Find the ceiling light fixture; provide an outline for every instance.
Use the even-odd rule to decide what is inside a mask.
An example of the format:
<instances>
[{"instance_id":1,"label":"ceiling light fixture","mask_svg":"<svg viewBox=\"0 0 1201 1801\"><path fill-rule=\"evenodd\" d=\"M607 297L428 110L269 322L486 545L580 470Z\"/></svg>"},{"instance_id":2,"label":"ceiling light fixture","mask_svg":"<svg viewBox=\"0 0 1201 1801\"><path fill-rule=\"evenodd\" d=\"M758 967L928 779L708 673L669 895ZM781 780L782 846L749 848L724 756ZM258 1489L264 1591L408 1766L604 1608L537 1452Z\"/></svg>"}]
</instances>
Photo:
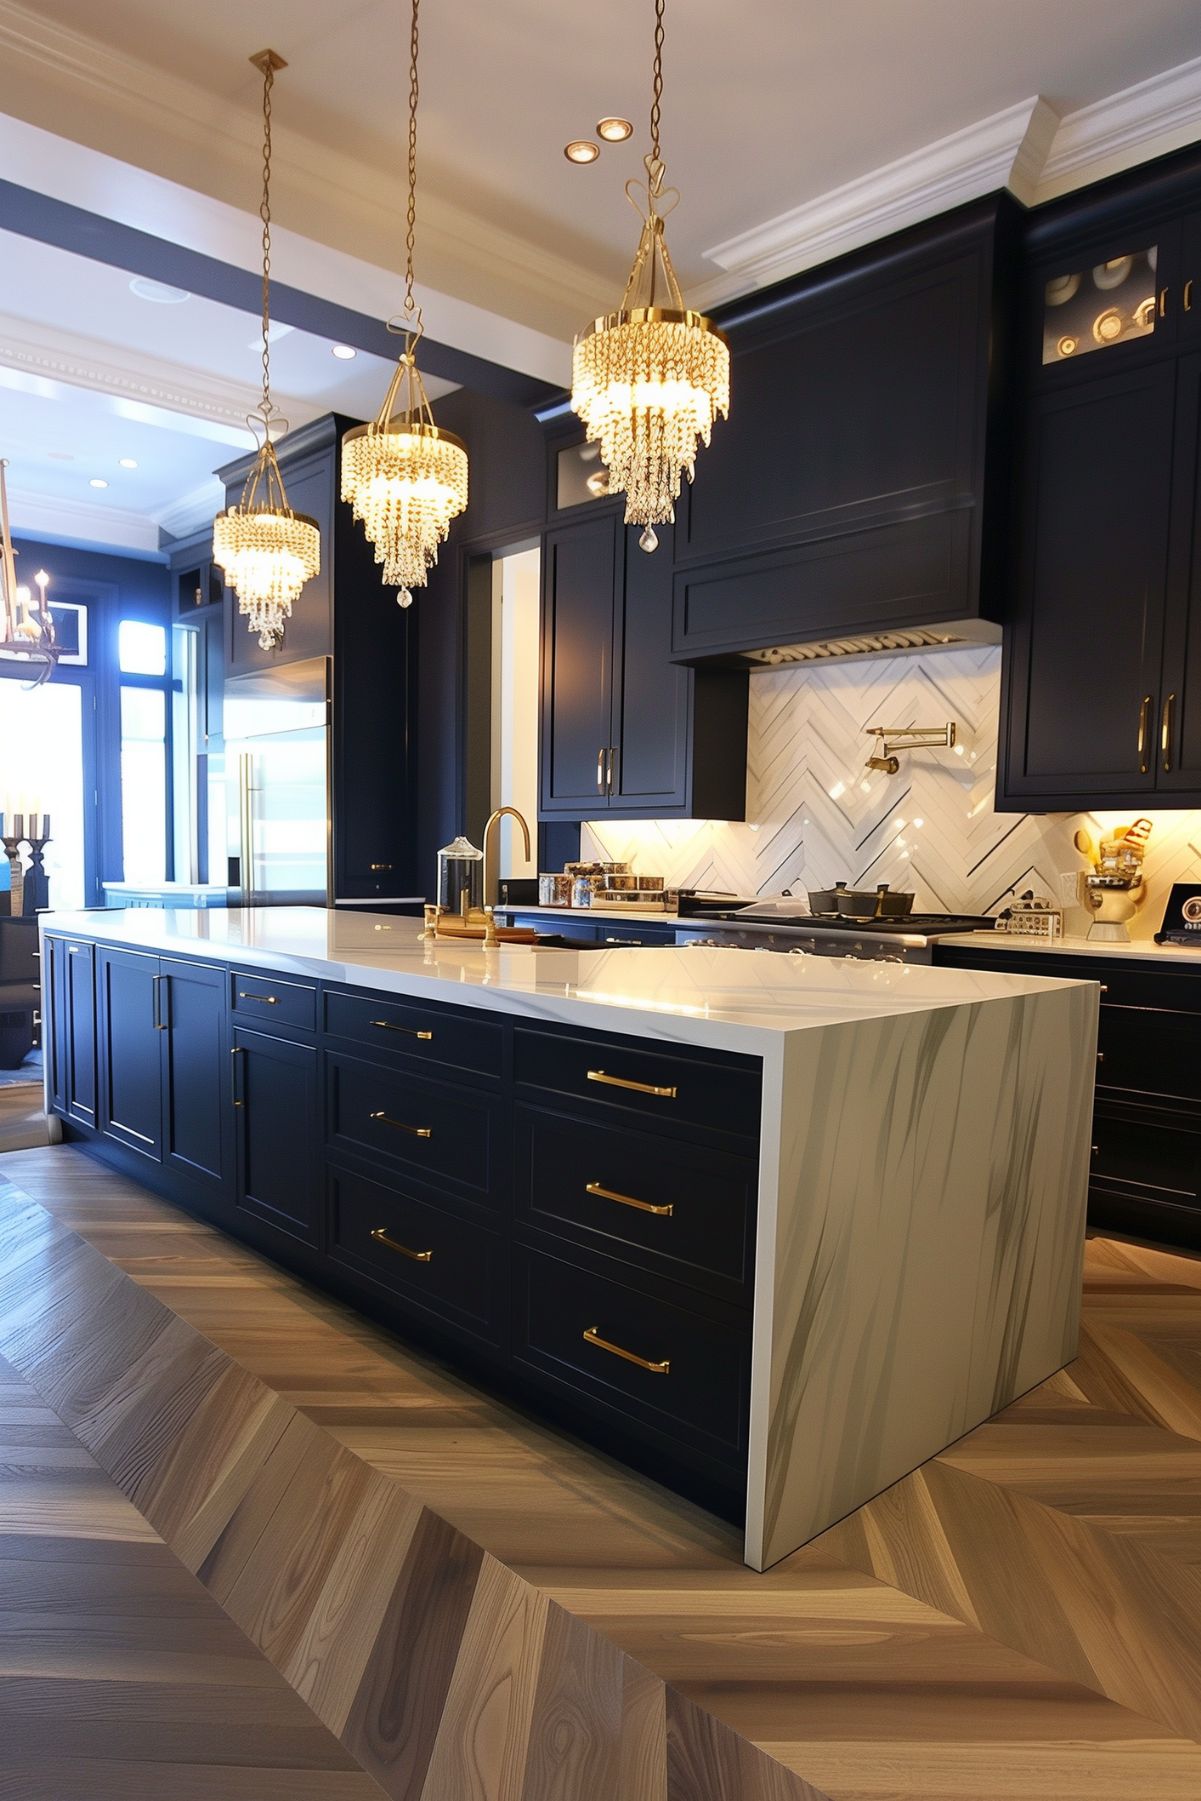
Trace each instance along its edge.
<instances>
[{"instance_id":1,"label":"ceiling light fixture","mask_svg":"<svg viewBox=\"0 0 1201 1801\"><path fill-rule=\"evenodd\" d=\"M40 569L34 579L38 588L38 600L34 603L28 586L16 584L15 555L8 508L6 480L7 459L0 459L0 657L40 665L34 674L34 686L46 681L54 671L60 651L55 639L53 619L46 601L46 588L50 578Z\"/></svg>"},{"instance_id":2,"label":"ceiling light fixture","mask_svg":"<svg viewBox=\"0 0 1201 1801\"><path fill-rule=\"evenodd\" d=\"M597 135L607 142L621 142L629 139L633 132L633 124L628 120L616 117L605 117L598 122L596 127Z\"/></svg>"},{"instance_id":3,"label":"ceiling light fixture","mask_svg":"<svg viewBox=\"0 0 1201 1801\"><path fill-rule=\"evenodd\" d=\"M130 291L140 299L157 304L174 305L185 303L192 297L189 291L143 276L137 276L129 281Z\"/></svg>"},{"instance_id":4,"label":"ceiling light fixture","mask_svg":"<svg viewBox=\"0 0 1201 1801\"><path fill-rule=\"evenodd\" d=\"M119 467L126 470L135 470L139 467L137 459L127 457L119 459Z\"/></svg>"},{"instance_id":5,"label":"ceiling light fixture","mask_svg":"<svg viewBox=\"0 0 1201 1801\"><path fill-rule=\"evenodd\" d=\"M585 140L576 140L568 143L564 148L564 155L571 162L578 165L586 165L595 162L600 154L600 148L596 143Z\"/></svg>"},{"instance_id":6,"label":"ceiling light fixture","mask_svg":"<svg viewBox=\"0 0 1201 1801\"><path fill-rule=\"evenodd\" d=\"M343 344L336 344L331 347L331 355L340 360L352 360L358 355L355 347Z\"/></svg>"},{"instance_id":7,"label":"ceiling light fixture","mask_svg":"<svg viewBox=\"0 0 1201 1801\"><path fill-rule=\"evenodd\" d=\"M90 479L89 484L93 489L104 490L108 488L109 484L107 480L103 478L96 477Z\"/></svg>"},{"instance_id":8,"label":"ceiling light fixture","mask_svg":"<svg viewBox=\"0 0 1201 1801\"><path fill-rule=\"evenodd\" d=\"M626 493L625 521L645 526L639 541L644 550L653 551L659 542L653 526L672 521L684 474L692 480L699 440L707 445L715 418L729 415L729 353L725 338L707 317L686 308L665 242L664 219L678 201L678 190L664 188L660 138L665 0L657 0L649 152L645 159L646 183L627 182L626 195L643 219L641 237L619 309L597 319L574 344L572 405L592 438L598 439L612 490Z\"/></svg>"},{"instance_id":9,"label":"ceiling light fixture","mask_svg":"<svg viewBox=\"0 0 1201 1801\"><path fill-rule=\"evenodd\" d=\"M288 423L277 415L270 394L271 96L275 72L288 65L277 53L267 48L249 59L263 73L263 181L260 214L262 222L262 401L247 419L258 449L238 503L222 512L214 522L213 553L263 649L277 648L304 584L320 572L320 535L315 521L290 509L272 437L286 431Z\"/></svg>"},{"instance_id":10,"label":"ceiling light fixture","mask_svg":"<svg viewBox=\"0 0 1201 1801\"><path fill-rule=\"evenodd\" d=\"M342 450L341 497L349 502L383 568L383 582L398 586L398 605L411 606L413 587L424 586L453 519L465 510L468 500L468 456L460 438L437 427L416 361L417 347L423 334L422 310L414 298L414 256L416 205L419 21L420 0L412 0L411 20L405 290L402 325L389 320L388 329L404 332L404 348L376 419L344 434Z\"/></svg>"}]
</instances>

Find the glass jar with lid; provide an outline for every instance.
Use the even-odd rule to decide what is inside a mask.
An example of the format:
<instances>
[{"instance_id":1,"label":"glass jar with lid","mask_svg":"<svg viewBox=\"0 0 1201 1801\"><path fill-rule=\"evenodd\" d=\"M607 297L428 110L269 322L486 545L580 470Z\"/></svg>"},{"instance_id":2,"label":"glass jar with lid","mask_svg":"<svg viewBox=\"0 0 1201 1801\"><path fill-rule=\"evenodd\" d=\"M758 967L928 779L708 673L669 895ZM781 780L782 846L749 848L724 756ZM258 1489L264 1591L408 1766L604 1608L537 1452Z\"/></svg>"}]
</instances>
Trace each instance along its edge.
<instances>
[{"instance_id":1,"label":"glass jar with lid","mask_svg":"<svg viewBox=\"0 0 1201 1801\"><path fill-rule=\"evenodd\" d=\"M473 909L481 909L483 899L483 853L461 834L437 853L437 899L440 910L464 916Z\"/></svg>"}]
</instances>

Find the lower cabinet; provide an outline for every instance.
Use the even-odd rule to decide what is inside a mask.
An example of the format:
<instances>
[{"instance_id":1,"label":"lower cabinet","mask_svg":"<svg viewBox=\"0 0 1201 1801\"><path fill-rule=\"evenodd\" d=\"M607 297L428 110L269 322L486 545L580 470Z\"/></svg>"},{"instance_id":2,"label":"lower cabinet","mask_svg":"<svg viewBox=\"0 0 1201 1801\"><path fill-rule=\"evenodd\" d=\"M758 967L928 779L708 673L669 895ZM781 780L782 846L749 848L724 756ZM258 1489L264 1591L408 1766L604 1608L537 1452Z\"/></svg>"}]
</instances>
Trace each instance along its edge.
<instances>
[{"instance_id":1,"label":"lower cabinet","mask_svg":"<svg viewBox=\"0 0 1201 1801\"><path fill-rule=\"evenodd\" d=\"M103 1136L157 1163L162 1161L163 1133L163 1049L160 1036L163 1026L159 958L125 950L101 948L97 956L97 983L100 1030L100 1129Z\"/></svg>"},{"instance_id":2,"label":"lower cabinet","mask_svg":"<svg viewBox=\"0 0 1201 1801\"><path fill-rule=\"evenodd\" d=\"M321 1241L322 1176L313 1136L319 1104L317 1047L237 1026L233 1029L230 1059L236 1142L235 1211L315 1248Z\"/></svg>"},{"instance_id":3,"label":"lower cabinet","mask_svg":"<svg viewBox=\"0 0 1201 1801\"><path fill-rule=\"evenodd\" d=\"M1088 1219L1092 1227L1193 1249L1201 1249L1201 970L1169 963L1147 967L1140 961L1038 952L1024 959L1020 952L989 953L957 948L950 941L936 948L936 961L941 965L1096 980L1100 986L1100 1018Z\"/></svg>"},{"instance_id":4,"label":"lower cabinet","mask_svg":"<svg viewBox=\"0 0 1201 1801\"><path fill-rule=\"evenodd\" d=\"M42 978L47 991L43 1034L52 1104L56 1111L80 1127L95 1129L98 1109L95 974L95 947L91 942L47 937L44 944Z\"/></svg>"}]
</instances>

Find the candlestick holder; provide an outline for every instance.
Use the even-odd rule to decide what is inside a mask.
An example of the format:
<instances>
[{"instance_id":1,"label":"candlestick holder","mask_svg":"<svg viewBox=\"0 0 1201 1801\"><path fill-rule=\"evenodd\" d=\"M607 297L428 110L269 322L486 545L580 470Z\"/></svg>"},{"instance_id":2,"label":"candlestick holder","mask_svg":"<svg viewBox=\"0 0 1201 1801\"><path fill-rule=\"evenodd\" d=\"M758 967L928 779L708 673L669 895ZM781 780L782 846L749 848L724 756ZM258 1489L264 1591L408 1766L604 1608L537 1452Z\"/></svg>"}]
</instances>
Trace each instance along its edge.
<instances>
[{"instance_id":1,"label":"candlestick holder","mask_svg":"<svg viewBox=\"0 0 1201 1801\"><path fill-rule=\"evenodd\" d=\"M24 891L24 871L19 848L23 840L17 837L4 835L1 840L10 867L9 912L13 915L19 915L23 913Z\"/></svg>"},{"instance_id":2,"label":"candlestick holder","mask_svg":"<svg viewBox=\"0 0 1201 1801\"><path fill-rule=\"evenodd\" d=\"M52 840L48 837L36 838L30 837L25 840L30 849L31 859L29 868L24 872L22 912L30 916L48 908L48 877L44 867L44 848Z\"/></svg>"}]
</instances>

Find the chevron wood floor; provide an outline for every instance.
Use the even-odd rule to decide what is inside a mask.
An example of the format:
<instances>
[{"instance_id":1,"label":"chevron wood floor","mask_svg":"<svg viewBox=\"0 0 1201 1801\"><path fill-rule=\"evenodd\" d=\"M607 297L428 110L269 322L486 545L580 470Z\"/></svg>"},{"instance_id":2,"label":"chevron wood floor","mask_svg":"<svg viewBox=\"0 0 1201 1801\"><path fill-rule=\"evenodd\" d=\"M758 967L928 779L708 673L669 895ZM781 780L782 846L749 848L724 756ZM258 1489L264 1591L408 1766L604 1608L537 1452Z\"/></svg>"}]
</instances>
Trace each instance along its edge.
<instances>
[{"instance_id":1,"label":"chevron wood floor","mask_svg":"<svg viewBox=\"0 0 1201 1801\"><path fill-rule=\"evenodd\" d=\"M260 1260L66 1147L10 1153L0 1170L0 1351L20 1388L155 1553L195 1584L242 1646L240 1673L265 1665L347 1758L328 1785L290 1794L386 1793L413 1801L1081 1801L1199 1801L1201 1771L1201 1263L1097 1240L1089 1246L1085 1341L1079 1362L765 1576L743 1569L730 1531L648 1483L493 1402ZM8 1602L0 1612L0 1745L30 1710L6 1675L23 1642ZM134 1757L123 1795L275 1793L167 1785ZM39 1775L32 1751L14 1787L0 1755L0 1796L75 1798ZM39 1648L46 1689L79 1649L48 1641ZM0 1542L7 1543L24 1515L0 1482ZM95 1712L84 1709L71 1740L83 1757ZM271 1721L265 1717L261 1764L273 1773ZM40 1528L40 1561L55 1566L53 1537ZM54 1580L72 1592L71 1558Z\"/></svg>"}]
</instances>

